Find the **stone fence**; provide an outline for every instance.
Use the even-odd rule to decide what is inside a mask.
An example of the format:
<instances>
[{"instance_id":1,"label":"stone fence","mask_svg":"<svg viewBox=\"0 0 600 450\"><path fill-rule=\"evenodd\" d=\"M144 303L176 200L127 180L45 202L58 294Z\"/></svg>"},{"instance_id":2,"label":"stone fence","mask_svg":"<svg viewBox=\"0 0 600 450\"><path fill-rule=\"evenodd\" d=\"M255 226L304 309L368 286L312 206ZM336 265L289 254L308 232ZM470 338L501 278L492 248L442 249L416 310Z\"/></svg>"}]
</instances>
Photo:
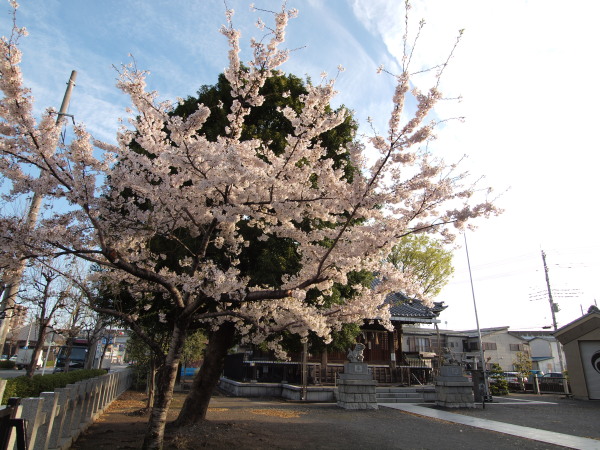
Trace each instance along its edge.
<instances>
[{"instance_id":1,"label":"stone fence","mask_svg":"<svg viewBox=\"0 0 600 450\"><path fill-rule=\"evenodd\" d=\"M25 419L26 427L27 449L32 450L61 449L68 449L81 433L88 428L117 397L131 386L132 378L132 370L124 370L110 373L94 378L68 385L64 388L58 388L53 392L42 392L38 398L22 398L14 417ZM13 432L9 441L8 450L16 448L15 433ZM0 381L0 399L5 386L5 380Z\"/></svg>"},{"instance_id":2,"label":"stone fence","mask_svg":"<svg viewBox=\"0 0 600 450\"><path fill-rule=\"evenodd\" d=\"M261 397L265 396L270 397L282 397L289 400L302 400L302 387L283 383L238 382L221 376L219 383L220 388L234 396L239 397ZM310 401L327 402L331 402L335 401L335 388L332 386L308 386L304 392L305 400Z\"/></svg>"}]
</instances>

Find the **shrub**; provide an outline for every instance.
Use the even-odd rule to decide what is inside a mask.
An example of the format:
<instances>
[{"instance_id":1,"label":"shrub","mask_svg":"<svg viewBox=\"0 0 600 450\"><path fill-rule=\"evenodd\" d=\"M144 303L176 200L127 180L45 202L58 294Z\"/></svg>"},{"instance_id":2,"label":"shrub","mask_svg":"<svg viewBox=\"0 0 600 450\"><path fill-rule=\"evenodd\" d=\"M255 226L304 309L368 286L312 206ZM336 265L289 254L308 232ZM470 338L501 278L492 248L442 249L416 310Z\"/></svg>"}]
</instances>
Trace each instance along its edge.
<instances>
[{"instance_id":1,"label":"shrub","mask_svg":"<svg viewBox=\"0 0 600 450\"><path fill-rule=\"evenodd\" d=\"M73 383L105 374L106 370L95 369L93 370L78 370L70 372L45 375L36 375L32 378L25 376L18 377L7 380L5 391L1 403L5 405L10 397L37 397L42 392L52 392L57 388L61 388Z\"/></svg>"},{"instance_id":2,"label":"shrub","mask_svg":"<svg viewBox=\"0 0 600 450\"><path fill-rule=\"evenodd\" d=\"M502 368L498 364L494 363L492 365L489 377L490 379L490 393L493 395L509 395L508 383L504 375Z\"/></svg>"},{"instance_id":3,"label":"shrub","mask_svg":"<svg viewBox=\"0 0 600 450\"><path fill-rule=\"evenodd\" d=\"M14 361L4 360L2 361L0 361L0 369L14 369L16 365Z\"/></svg>"}]
</instances>

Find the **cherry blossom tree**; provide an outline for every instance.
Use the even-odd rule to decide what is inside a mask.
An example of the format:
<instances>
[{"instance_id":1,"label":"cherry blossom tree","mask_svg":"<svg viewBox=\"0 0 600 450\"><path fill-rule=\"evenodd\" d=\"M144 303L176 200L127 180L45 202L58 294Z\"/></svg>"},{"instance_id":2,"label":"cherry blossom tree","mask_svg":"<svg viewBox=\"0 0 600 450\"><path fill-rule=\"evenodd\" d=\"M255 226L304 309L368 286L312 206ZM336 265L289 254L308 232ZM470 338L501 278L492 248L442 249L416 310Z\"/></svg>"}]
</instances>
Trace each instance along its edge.
<instances>
[{"instance_id":1,"label":"cherry blossom tree","mask_svg":"<svg viewBox=\"0 0 600 450\"><path fill-rule=\"evenodd\" d=\"M55 209L32 229L16 233L1 231L0 267L8 267L13 259L72 255L107 269L94 275L104 287L119 292L126 285L137 307L110 312L130 325L151 348L156 344L138 324L139 317L152 307L158 296L170 307L156 316L170 325L169 350L153 349L163 356L144 448L162 448L166 418L185 339L192 322L204 322L216 331L231 327L251 343L267 342L276 350L278 341L267 338L285 329L304 337L311 331L326 340L344 324L375 316L386 322L390 315L382 303L389 290L415 291L415 281L385 261L394 244L403 236L417 232L437 233L448 240L471 219L496 214L496 209L486 197L476 200L474 187L467 183L467 175L421 148L436 128L429 114L442 96L435 85L426 94L411 88L408 60L397 79L388 133L348 144L338 152L348 152L348 161L336 166L318 137L344 122L349 112L329 108L335 93L334 81L324 77L318 85L307 85L307 93L300 96L301 111L282 106L281 112L293 129L286 137L282 152L274 152L267 140L241 138L244 121L250 112L265 101L260 89L288 58L290 53L282 48L287 22L297 13L283 8L274 14L274 24L262 40L251 40L253 59L243 64L239 57L240 33L232 26L232 11L227 11L228 25L220 30L229 42L229 64L224 74L231 87L232 104L225 112L228 124L223 135L209 141L201 129L212 111L201 103L186 118L171 114L175 106L146 90L145 73L132 64L122 68L117 86L131 98L131 119L117 134L115 146L94 139L81 124L75 124L73 141L62 144L54 112L48 109L39 122L33 117L31 92L23 86L19 64L21 55L16 44L25 31L15 26L12 35L0 43L0 89L5 96L0 100L0 173L13 184L8 199L33 192L69 203L69 209ZM242 229L252 229L253 240L283 239L292 241L299 259L298 269L270 285L254 284L239 270L239 255L249 243ZM326 296L334 283L346 284L351 271L379 272L382 281L374 291L354 285L354 297L322 308L320 297L307 302L307 290L318 289ZM180 258L176 269L162 263L168 256L168 249L159 252L151 243L158 236L183 243L181 230L200 243ZM403 121L404 101L412 95L417 101L416 113ZM343 170L349 163L356 169L350 181ZM437 69L440 77L447 61Z\"/></svg>"}]
</instances>

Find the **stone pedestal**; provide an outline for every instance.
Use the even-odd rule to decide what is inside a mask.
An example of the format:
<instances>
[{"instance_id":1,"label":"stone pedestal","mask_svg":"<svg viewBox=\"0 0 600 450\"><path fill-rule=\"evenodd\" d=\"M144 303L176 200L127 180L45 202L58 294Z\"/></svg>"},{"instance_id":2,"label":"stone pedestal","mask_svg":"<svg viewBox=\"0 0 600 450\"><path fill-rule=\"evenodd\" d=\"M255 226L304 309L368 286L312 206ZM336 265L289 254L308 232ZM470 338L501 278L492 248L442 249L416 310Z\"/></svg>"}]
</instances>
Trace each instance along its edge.
<instances>
[{"instance_id":1,"label":"stone pedestal","mask_svg":"<svg viewBox=\"0 0 600 450\"><path fill-rule=\"evenodd\" d=\"M472 383L463 375L462 367L457 365L450 365L446 366L442 366L440 370L440 375L436 379L435 385L436 393L436 405L448 408L471 408L475 407L474 403Z\"/></svg>"},{"instance_id":2,"label":"stone pedestal","mask_svg":"<svg viewBox=\"0 0 600 450\"><path fill-rule=\"evenodd\" d=\"M338 398L337 405L345 409L378 409L376 394L376 382L368 370L368 364L359 362L347 362L344 366L344 373L340 375L338 383Z\"/></svg>"}]
</instances>

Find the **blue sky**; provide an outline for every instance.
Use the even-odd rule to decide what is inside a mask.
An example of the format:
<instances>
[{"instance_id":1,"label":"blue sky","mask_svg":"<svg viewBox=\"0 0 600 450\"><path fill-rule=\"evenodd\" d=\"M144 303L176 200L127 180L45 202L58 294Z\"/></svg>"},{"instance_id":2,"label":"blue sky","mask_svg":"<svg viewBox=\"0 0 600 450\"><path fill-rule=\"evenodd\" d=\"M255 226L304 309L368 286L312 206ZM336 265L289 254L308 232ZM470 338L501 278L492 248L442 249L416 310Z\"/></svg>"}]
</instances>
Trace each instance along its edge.
<instances>
[{"instance_id":1,"label":"blue sky","mask_svg":"<svg viewBox=\"0 0 600 450\"><path fill-rule=\"evenodd\" d=\"M552 323L547 300L530 301L530 297L546 288L540 251L547 252L552 287L561 292L578 290L578 297L555 298L561 309L557 316L559 327L578 317L595 299L600 300L599 265L600 238L597 233L599 144L594 132L599 99L595 57L600 36L596 22L600 7L591 1L513 0L486 2L478 0L414 0L412 14L415 21L423 17L428 21L414 59L416 66L440 61L448 52L459 29L465 28L465 34L441 86L447 97L463 96L463 102L445 102L436 110L441 118L466 116L466 123L451 122L440 131L432 149L452 160L469 155L462 167L477 176L486 175L485 183L504 193L498 203L507 211L500 217L480 224L478 231L467 233L481 327L509 325L514 329L537 328ZM129 61L131 52L139 67L150 70L149 85L168 100L193 94L202 84L212 84L226 65L226 41L217 30L224 21L222 0L93 1L89 0L23 0L18 15L19 24L27 27L31 35L22 41L24 76L41 110L48 106L59 107L71 69L79 71L69 113L101 139L113 140L119 117L124 117L127 100L114 86L116 72L112 66ZM317 80L322 70L334 76L340 63L347 70L338 76L339 101L354 110L363 132L367 133L366 119L373 116L377 129L385 131L393 88L393 77L375 74L380 63L397 73L404 19L400 0L287 0L301 14L289 24L287 47L295 50L283 70ZM439 298L450 306L441 318L443 326L456 329L473 328L475 324L465 253L462 247L455 252L456 276ZM253 26L258 14L249 11L249 1L228 0L228 5L236 11L233 24L242 29L244 41L262 33ZM10 20L8 4L0 16L1 33L9 33ZM278 9L280 2L253 0L258 8Z\"/></svg>"}]
</instances>

